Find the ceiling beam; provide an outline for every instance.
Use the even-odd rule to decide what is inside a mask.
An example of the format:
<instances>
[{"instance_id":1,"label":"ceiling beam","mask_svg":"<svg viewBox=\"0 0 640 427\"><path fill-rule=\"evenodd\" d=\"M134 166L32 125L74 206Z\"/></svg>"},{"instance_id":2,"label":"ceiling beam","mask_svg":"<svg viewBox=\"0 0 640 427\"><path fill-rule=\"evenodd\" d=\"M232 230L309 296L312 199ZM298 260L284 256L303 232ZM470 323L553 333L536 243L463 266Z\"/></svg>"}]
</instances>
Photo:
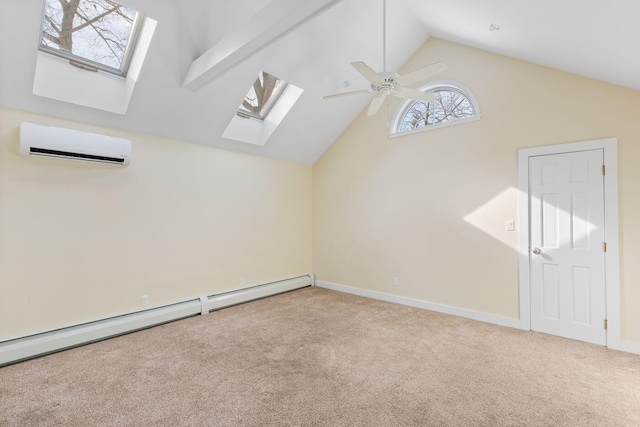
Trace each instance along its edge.
<instances>
[{"instance_id":1,"label":"ceiling beam","mask_svg":"<svg viewBox=\"0 0 640 427\"><path fill-rule=\"evenodd\" d=\"M195 91L215 80L223 74L254 55L272 43L276 41L300 25L306 22L341 0L274 0L209 49L192 63L183 82L183 87Z\"/></svg>"}]
</instances>

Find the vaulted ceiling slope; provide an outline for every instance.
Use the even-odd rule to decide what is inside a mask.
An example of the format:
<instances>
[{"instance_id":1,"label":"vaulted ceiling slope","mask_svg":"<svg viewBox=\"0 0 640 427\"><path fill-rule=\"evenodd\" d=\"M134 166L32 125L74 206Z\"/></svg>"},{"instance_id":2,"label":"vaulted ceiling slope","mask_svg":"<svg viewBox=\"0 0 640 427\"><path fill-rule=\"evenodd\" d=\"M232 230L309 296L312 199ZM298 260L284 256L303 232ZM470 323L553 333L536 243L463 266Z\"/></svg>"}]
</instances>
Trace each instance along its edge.
<instances>
[{"instance_id":1,"label":"vaulted ceiling slope","mask_svg":"<svg viewBox=\"0 0 640 427\"><path fill-rule=\"evenodd\" d=\"M182 86L193 61L260 12L283 0L123 0L119 1L157 21L157 27L126 114L119 115L33 95L33 83L43 0L3 0L0 16L0 104L43 114L304 163L314 163L366 105L370 97L363 96L324 100L322 96L348 90L366 89L367 85L349 64L354 61L363 61L382 71L382 0L341 0L199 90L192 91ZM518 2L511 0L388 0L387 69L396 71L430 35L634 89L640 90L640 55L636 54L640 28L635 22L640 14L640 2L633 0L585 0ZM302 95L263 148L226 139L222 135L259 71L265 71L304 90ZM500 31L489 31L489 24L500 25ZM344 81L351 82L347 90L342 87Z\"/></svg>"},{"instance_id":2,"label":"vaulted ceiling slope","mask_svg":"<svg viewBox=\"0 0 640 427\"><path fill-rule=\"evenodd\" d=\"M193 91L183 87L185 76L193 61L255 14L272 5L268 0L120 0L124 4L159 22L126 114L121 115L36 96L32 92L43 0L3 0L3 10L0 16L0 104L11 107L74 120L305 163L314 163L366 105L369 100L367 96L328 100L321 99L325 95L340 92L345 81L352 83L348 90L367 89L367 84L349 64L354 61L364 61L375 67L382 68L382 2L367 0L341 0L199 90ZM262 147L225 139L222 135L260 71L265 71L304 90L302 95L266 144ZM388 69L398 69L426 39L428 35L403 0L388 0Z\"/></svg>"},{"instance_id":3,"label":"vaulted ceiling slope","mask_svg":"<svg viewBox=\"0 0 640 427\"><path fill-rule=\"evenodd\" d=\"M634 89L640 91L640 55L638 55L640 3L636 0L547 0L525 1L503 0L407 0L411 9L431 36L486 50L583 76ZM489 31L490 24L498 24L500 31Z\"/></svg>"}]
</instances>

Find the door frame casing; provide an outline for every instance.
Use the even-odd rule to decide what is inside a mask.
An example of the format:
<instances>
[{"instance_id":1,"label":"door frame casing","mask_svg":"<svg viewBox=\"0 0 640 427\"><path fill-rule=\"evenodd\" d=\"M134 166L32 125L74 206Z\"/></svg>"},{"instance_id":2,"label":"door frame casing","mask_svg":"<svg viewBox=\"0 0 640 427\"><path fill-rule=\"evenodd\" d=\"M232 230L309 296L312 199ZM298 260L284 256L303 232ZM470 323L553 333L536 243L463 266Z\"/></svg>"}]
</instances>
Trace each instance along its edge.
<instances>
[{"instance_id":1,"label":"door frame casing","mask_svg":"<svg viewBox=\"0 0 640 427\"><path fill-rule=\"evenodd\" d=\"M606 316L608 323L607 334L607 347L614 349L621 349L620 328L620 283L619 264L618 191L617 138L602 139L522 149L518 150L518 185L519 195L518 206L519 234L519 304L520 324L522 329L531 330L530 287L530 214L529 191L529 157L602 149L606 168L604 179L605 239L607 246L605 257Z\"/></svg>"}]
</instances>

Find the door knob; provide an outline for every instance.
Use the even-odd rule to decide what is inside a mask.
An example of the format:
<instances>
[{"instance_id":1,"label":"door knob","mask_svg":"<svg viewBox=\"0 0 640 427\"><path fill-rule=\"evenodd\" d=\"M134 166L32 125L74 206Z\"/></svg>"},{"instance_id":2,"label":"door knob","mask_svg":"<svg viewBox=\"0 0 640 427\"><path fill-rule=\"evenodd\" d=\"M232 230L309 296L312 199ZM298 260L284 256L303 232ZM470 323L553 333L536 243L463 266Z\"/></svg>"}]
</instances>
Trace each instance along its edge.
<instances>
[{"instance_id":1,"label":"door knob","mask_svg":"<svg viewBox=\"0 0 640 427\"><path fill-rule=\"evenodd\" d=\"M533 248L532 251L533 254L540 255L542 253L541 249L537 248Z\"/></svg>"}]
</instances>

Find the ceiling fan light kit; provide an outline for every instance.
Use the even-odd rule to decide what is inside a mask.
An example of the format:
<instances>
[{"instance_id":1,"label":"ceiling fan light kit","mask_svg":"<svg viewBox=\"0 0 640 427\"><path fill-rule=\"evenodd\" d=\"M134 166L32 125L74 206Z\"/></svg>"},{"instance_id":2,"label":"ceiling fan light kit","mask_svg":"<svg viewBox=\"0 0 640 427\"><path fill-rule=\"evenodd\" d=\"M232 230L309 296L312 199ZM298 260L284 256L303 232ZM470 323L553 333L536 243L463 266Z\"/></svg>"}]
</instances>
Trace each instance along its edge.
<instances>
[{"instance_id":1,"label":"ceiling fan light kit","mask_svg":"<svg viewBox=\"0 0 640 427\"><path fill-rule=\"evenodd\" d=\"M421 68L404 75L393 72L386 71L386 0L383 0L383 67L384 71L377 73L373 69L363 62L359 61L350 63L356 71L369 81L370 85L370 89L341 93L333 95L325 96L324 99L330 99L348 96L364 94L375 93L375 95L369 106L367 116L375 115L379 110L388 96L394 96L402 98L429 102L435 100L435 94L427 93L405 86L421 82L433 75L441 72L447 69L445 63L440 62Z\"/></svg>"}]
</instances>

